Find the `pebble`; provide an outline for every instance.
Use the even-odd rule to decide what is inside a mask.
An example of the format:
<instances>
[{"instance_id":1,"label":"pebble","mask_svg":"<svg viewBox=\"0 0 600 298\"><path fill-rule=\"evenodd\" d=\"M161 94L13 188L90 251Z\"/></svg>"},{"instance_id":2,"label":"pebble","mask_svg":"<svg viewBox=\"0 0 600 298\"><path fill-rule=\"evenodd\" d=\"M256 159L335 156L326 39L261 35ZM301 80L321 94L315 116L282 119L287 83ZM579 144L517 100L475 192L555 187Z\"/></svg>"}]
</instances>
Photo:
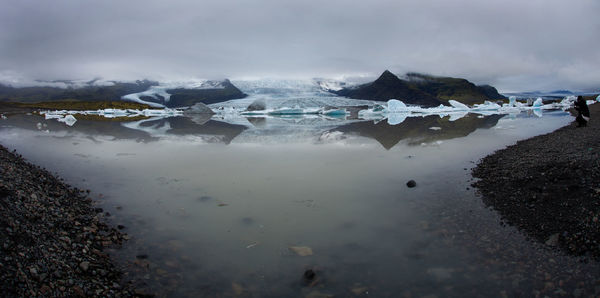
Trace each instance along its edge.
<instances>
[{"instance_id":1,"label":"pebble","mask_svg":"<svg viewBox=\"0 0 600 298\"><path fill-rule=\"evenodd\" d=\"M7 198L0 207L0 214L5 224L0 232L3 252L0 268L0 288L3 296L15 297L36 296L86 296L86 290L91 295L128 297L133 295L133 289L130 285L116 289L109 295L104 289L110 288L113 283L120 283L121 273L114 265L106 253L98 249L105 243L117 246L122 243L125 235L101 220L96 216L99 211L87 197L85 193L71 187L44 169L31 164L0 146L0 198ZM93 271L90 264L93 257ZM82 271L90 274L81 274Z\"/></svg>"}]
</instances>

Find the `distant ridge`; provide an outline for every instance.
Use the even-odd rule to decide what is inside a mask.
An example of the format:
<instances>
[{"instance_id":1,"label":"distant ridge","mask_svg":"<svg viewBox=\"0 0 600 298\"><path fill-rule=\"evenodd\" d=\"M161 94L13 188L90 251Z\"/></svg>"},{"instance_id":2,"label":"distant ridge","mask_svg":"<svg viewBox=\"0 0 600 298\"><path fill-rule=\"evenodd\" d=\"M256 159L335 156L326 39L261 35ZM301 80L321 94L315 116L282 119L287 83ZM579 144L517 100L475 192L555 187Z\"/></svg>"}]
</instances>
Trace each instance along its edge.
<instances>
[{"instance_id":1,"label":"distant ridge","mask_svg":"<svg viewBox=\"0 0 600 298\"><path fill-rule=\"evenodd\" d=\"M145 95L140 95L141 103L159 104L169 107L182 107L191 106L198 102L208 104L246 97L247 95L242 92L228 80L219 81L207 81L207 86L196 88L174 87L165 91L171 97L167 102L164 97L152 93L151 89L158 87L160 82L145 80L140 80L133 82L124 82L110 81L111 85L94 85L95 80L80 84L74 84L70 81L54 81L50 83L64 83L68 88L49 86L17 87L0 84L0 102L38 103L42 102L71 101L97 102L128 101L122 98L127 95L149 93Z\"/></svg>"},{"instance_id":2,"label":"distant ridge","mask_svg":"<svg viewBox=\"0 0 600 298\"><path fill-rule=\"evenodd\" d=\"M146 80L140 80L133 82L112 82L114 85L93 85L94 81L91 81L82 86L70 87L70 81L59 81L67 83L68 88L53 87L47 86L17 87L0 84L0 101L11 102L24 102L28 103L39 102L64 101L66 100L77 101L120 101L122 96L131 93L143 92L152 86L158 85L158 82Z\"/></svg>"},{"instance_id":3,"label":"distant ridge","mask_svg":"<svg viewBox=\"0 0 600 298\"><path fill-rule=\"evenodd\" d=\"M407 73L403 80L386 69L378 79L373 82L349 88L344 88L338 91L331 91L339 95L357 99L364 99L380 101L386 101L390 99L396 99L401 100L405 103L429 107L441 104L447 104L449 100L456 100L463 103L468 104L482 103L486 100L497 100L507 98L502 95L493 87L489 85L477 86L465 79L448 77L440 77L416 73Z\"/></svg>"}]
</instances>

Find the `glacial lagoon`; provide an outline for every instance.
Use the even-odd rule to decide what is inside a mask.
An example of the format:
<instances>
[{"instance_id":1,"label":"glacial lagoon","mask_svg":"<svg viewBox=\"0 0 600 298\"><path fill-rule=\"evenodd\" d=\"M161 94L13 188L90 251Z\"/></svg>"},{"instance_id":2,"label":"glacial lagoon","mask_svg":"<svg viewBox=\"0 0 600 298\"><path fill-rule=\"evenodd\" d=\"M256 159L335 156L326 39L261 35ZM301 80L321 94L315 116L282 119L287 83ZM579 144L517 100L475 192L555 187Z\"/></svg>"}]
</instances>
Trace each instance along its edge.
<instances>
[{"instance_id":1,"label":"glacial lagoon","mask_svg":"<svg viewBox=\"0 0 600 298\"><path fill-rule=\"evenodd\" d=\"M574 280L598 269L531 241L515 228L505 225L497 214L482 203L471 183L470 170L480 158L519 140L552 131L571 122L573 118L564 111L544 111L542 116L531 111L504 115L466 114L455 120L452 116L428 115L407 118L394 125L385 120L365 120L317 115L236 117L225 115L196 115L162 116L127 122L80 119L71 126L39 115L14 114L0 121L0 142L11 150L15 149L32 162L55 172L73 186L89 190L109 221L122 226L131 239L120 249L109 251L139 288L165 296L257 296L261 297L306 296L316 297L343 296L472 296L531 295L551 284L557 289L576 287ZM406 187L409 180L416 180L416 188ZM315 274L311 279L304 276L309 269Z\"/></svg>"}]
</instances>

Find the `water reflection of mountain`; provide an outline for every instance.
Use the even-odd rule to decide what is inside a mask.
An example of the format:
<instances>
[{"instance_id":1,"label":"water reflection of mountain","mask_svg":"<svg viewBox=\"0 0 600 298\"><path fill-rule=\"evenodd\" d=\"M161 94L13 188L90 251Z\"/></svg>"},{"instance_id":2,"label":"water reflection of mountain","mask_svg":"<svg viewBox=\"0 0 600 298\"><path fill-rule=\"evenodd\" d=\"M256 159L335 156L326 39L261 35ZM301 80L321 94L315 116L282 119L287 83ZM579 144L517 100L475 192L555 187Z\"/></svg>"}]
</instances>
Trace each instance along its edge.
<instances>
[{"instance_id":1,"label":"water reflection of mountain","mask_svg":"<svg viewBox=\"0 0 600 298\"><path fill-rule=\"evenodd\" d=\"M160 132L169 135L185 136L187 135L207 137L207 140L229 144L234 138L248 128L246 126L226 123L220 121L210 120L210 115L199 115L193 118L184 116L171 117L165 118L143 120L125 125L130 128L134 128L149 132L154 135L157 135L153 132Z\"/></svg>"},{"instance_id":2,"label":"water reflection of mountain","mask_svg":"<svg viewBox=\"0 0 600 298\"><path fill-rule=\"evenodd\" d=\"M15 127L28 130L57 132L78 133L84 134L91 138L95 136L108 136L117 139L133 139L138 141L147 142L157 140L157 138L144 131L123 127L120 122L116 121L94 120L78 120L74 126L68 126L53 119L47 120L42 116L34 114L29 115L23 114L11 114L6 119L1 122L5 126Z\"/></svg>"},{"instance_id":3,"label":"water reflection of mountain","mask_svg":"<svg viewBox=\"0 0 600 298\"><path fill-rule=\"evenodd\" d=\"M245 131L249 133L244 140L258 140L273 139L277 140L304 139L318 136L324 131L338 131L351 135L357 135L374 139L388 150L404 139L408 145L414 145L467 136L478 128L489 128L494 126L503 115L485 116L470 114L465 117L452 121L450 117L441 118L436 115L421 117L409 117L397 125L391 125L385 120L377 122L369 121L356 122L339 125L332 120L317 117L279 118L268 119L256 117L228 120L230 119L212 120L210 115L201 114L161 118L159 117L127 122L92 120L79 120L72 126L68 126L55 120L46 120L38 115L14 114L3 120L4 125L32 130L81 133L92 139L97 136L108 136L117 139L131 139L144 142L158 141L161 137L176 136L187 136L198 137L208 142L229 144Z\"/></svg>"},{"instance_id":4,"label":"water reflection of mountain","mask_svg":"<svg viewBox=\"0 0 600 298\"><path fill-rule=\"evenodd\" d=\"M411 117L407 118L401 123L397 125L391 125L386 121L375 122L369 121L353 123L341 126L335 129L344 133L357 135L374 139L378 142L385 148L389 150L402 140L407 140L407 145L418 145L422 143L427 143L440 140L444 140L467 136L478 128L491 128L505 115L493 115L482 117L474 114L470 114L455 121L450 121L450 117L441 118L437 115L433 115L424 117Z\"/></svg>"},{"instance_id":5,"label":"water reflection of mountain","mask_svg":"<svg viewBox=\"0 0 600 298\"><path fill-rule=\"evenodd\" d=\"M228 144L238 135L247 128L242 125L230 124L218 121L210 120L210 117L185 117L153 118L137 121L127 122L99 120L79 120L72 126L68 126L55 120L45 120L44 117L37 115L15 114L2 121L3 126L15 127L29 130L42 131L76 133L80 133L86 135L90 138L97 136L108 136L117 139L132 139L138 141L146 142L157 141L161 136L168 135L175 135L180 136L189 135L205 137L208 140Z\"/></svg>"}]
</instances>

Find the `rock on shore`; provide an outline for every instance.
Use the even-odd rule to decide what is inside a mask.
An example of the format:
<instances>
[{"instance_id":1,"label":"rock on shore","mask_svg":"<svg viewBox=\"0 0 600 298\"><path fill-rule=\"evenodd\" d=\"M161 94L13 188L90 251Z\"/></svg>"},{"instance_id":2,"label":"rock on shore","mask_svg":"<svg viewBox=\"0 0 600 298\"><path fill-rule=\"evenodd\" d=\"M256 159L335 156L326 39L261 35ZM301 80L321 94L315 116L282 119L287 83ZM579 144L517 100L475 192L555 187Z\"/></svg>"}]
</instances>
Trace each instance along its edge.
<instances>
[{"instance_id":1,"label":"rock on shore","mask_svg":"<svg viewBox=\"0 0 600 298\"><path fill-rule=\"evenodd\" d=\"M484 158L473 171L473 176L481 179L473 184L480 190L486 204L499 212L505 221L516 226L533 238L549 246L557 246L563 251L574 255L590 257L596 259L600 259L600 104L590 106L592 118L587 127L577 129L574 123L548 134L521 141Z\"/></svg>"},{"instance_id":2,"label":"rock on shore","mask_svg":"<svg viewBox=\"0 0 600 298\"><path fill-rule=\"evenodd\" d=\"M86 192L68 186L45 170L27 162L21 157L0 146L0 292L5 296L117 296L131 296L128 284L121 284L121 272L112 264L110 259L103 249L107 247L118 246L127 236L107 225L102 216L102 210L93 208L91 199L86 198Z\"/></svg>"}]
</instances>

